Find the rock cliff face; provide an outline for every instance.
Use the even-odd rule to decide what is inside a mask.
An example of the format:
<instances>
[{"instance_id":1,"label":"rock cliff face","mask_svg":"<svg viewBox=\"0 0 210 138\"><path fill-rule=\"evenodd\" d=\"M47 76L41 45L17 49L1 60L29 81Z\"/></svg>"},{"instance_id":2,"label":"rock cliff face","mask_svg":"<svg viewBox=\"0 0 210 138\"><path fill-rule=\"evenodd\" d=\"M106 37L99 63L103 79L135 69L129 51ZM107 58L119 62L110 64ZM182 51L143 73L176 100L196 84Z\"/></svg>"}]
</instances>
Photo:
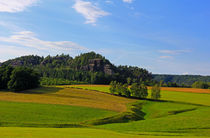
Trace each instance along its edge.
<instances>
[{"instance_id":1,"label":"rock cliff face","mask_svg":"<svg viewBox=\"0 0 210 138\"><path fill-rule=\"evenodd\" d=\"M106 63L101 59L90 59L89 62L89 64L85 66L82 67L82 70L96 72L101 72L99 71L106 73L104 74L113 75L114 73L114 71L112 65Z\"/></svg>"},{"instance_id":2,"label":"rock cliff face","mask_svg":"<svg viewBox=\"0 0 210 138\"><path fill-rule=\"evenodd\" d=\"M23 66L24 64L24 62L20 60L15 61L11 62L11 64L10 65L15 67L16 66Z\"/></svg>"}]
</instances>

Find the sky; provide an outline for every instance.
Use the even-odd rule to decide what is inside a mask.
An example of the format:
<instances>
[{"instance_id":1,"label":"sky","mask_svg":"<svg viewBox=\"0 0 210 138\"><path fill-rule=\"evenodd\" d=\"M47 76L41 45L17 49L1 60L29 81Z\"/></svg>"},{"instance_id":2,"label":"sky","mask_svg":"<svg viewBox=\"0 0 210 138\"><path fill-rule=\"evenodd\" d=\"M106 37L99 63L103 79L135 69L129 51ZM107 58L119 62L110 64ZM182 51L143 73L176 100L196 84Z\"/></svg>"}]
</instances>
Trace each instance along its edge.
<instances>
[{"instance_id":1,"label":"sky","mask_svg":"<svg viewBox=\"0 0 210 138\"><path fill-rule=\"evenodd\" d=\"M37 55L42 56L62 54L68 54L73 57L86 52L94 51L101 54L111 61L114 65L129 65L144 68L155 74L177 74L210 75L210 0L0 0L0 62L17 57L27 55Z\"/></svg>"}]
</instances>

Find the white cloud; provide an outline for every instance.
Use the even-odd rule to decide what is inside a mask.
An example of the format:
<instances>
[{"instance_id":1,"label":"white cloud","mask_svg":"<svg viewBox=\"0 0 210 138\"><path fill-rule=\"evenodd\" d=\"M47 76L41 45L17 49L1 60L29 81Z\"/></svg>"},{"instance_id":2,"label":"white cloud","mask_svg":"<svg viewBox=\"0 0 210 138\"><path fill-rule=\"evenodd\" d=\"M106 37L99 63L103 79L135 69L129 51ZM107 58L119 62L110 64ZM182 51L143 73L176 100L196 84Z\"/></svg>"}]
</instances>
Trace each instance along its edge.
<instances>
[{"instance_id":1,"label":"white cloud","mask_svg":"<svg viewBox=\"0 0 210 138\"><path fill-rule=\"evenodd\" d=\"M73 42L69 41L46 41L38 39L34 33L29 31L21 31L23 32L18 32L13 35L12 35L9 37L0 37L0 42L9 43L9 45L15 45L17 48L19 44L19 47L23 46L26 48L32 49L31 48L42 51L52 51L57 53L60 52L67 53L65 52L72 53L72 52L75 53L75 52L78 53L88 51L88 49ZM1 47L0 52L2 49Z\"/></svg>"},{"instance_id":2,"label":"white cloud","mask_svg":"<svg viewBox=\"0 0 210 138\"><path fill-rule=\"evenodd\" d=\"M134 1L132 0L123 0L123 2L128 3L132 3Z\"/></svg>"},{"instance_id":3,"label":"white cloud","mask_svg":"<svg viewBox=\"0 0 210 138\"><path fill-rule=\"evenodd\" d=\"M84 23L88 24L92 24L95 25L96 22L98 18L109 15L109 13L102 10L94 4L90 2L81 0L76 0L76 2L73 7L77 12L81 14L86 18L86 22Z\"/></svg>"},{"instance_id":4,"label":"white cloud","mask_svg":"<svg viewBox=\"0 0 210 138\"><path fill-rule=\"evenodd\" d=\"M8 12L12 13L24 11L26 8L31 6L35 4L35 2L36 4L38 0L0 0L0 12Z\"/></svg>"}]
</instances>

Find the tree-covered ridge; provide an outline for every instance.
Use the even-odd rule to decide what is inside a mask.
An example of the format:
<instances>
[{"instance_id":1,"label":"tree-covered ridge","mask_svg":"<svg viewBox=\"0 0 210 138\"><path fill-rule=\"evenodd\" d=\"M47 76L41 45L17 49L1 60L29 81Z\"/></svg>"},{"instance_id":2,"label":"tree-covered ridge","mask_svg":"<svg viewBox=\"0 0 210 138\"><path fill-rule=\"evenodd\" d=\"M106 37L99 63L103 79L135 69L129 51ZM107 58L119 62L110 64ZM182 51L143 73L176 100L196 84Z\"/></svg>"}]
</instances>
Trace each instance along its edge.
<instances>
[{"instance_id":1,"label":"tree-covered ridge","mask_svg":"<svg viewBox=\"0 0 210 138\"><path fill-rule=\"evenodd\" d=\"M69 55L61 55L42 57L32 55L28 56L24 56L7 61L1 64L4 66L12 66L14 67L21 66L33 68L35 70L39 73L41 77L50 78L56 78L68 80L73 81L77 81L95 84L109 84L110 82L115 80L119 82L125 83L129 82L130 83L137 83L141 81L149 82L151 78L151 74L145 69L140 68L136 67L126 66L120 66L118 67L114 65L107 59L101 55L94 52L90 52L88 53L84 53L79 55L74 58Z\"/></svg>"},{"instance_id":2,"label":"tree-covered ridge","mask_svg":"<svg viewBox=\"0 0 210 138\"><path fill-rule=\"evenodd\" d=\"M9 66L7 65L14 66L22 66L33 67L41 64L41 63L44 59L43 57L32 55L28 55L30 56L23 56L13 59L6 61L0 64L2 65L0 66L4 65Z\"/></svg>"}]
</instances>

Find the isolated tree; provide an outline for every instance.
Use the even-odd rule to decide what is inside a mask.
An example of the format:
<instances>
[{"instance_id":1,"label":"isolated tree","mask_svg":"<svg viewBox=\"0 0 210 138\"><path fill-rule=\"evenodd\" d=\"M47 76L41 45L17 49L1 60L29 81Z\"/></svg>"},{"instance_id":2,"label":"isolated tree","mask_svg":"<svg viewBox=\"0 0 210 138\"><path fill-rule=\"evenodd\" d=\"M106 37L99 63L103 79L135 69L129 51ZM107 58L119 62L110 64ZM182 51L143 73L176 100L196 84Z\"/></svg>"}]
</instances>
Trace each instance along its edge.
<instances>
[{"instance_id":1,"label":"isolated tree","mask_svg":"<svg viewBox=\"0 0 210 138\"><path fill-rule=\"evenodd\" d=\"M35 88L39 86L39 82L40 78L38 73L37 73L33 70L29 68L21 67L16 67L12 72L10 79L10 81L8 83L8 88L14 91L20 91L32 88Z\"/></svg>"},{"instance_id":2,"label":"isolated tree","mask_svg":"<svg viewBox=\"0 0 210 138\"><path fill-rule=\"evenodd\" d=\"M133 83L131 86L130 91L131 89L131 95L134 97L142 98L146 98L148 95L148 91L146 85L142 84Z\"/></svg>"},{"instance_id":3,"label":"isolated tree","mask_svg":"<svg viewBox=\"0 0 210 138\"><path fill-rule=\"evenodd\" d=\"M156 84L152 87L151 92L151 98L156 100L160 98L161 96L160 91L161 93L161 90L160 85Z\"/></svg>"}]
</instances>

